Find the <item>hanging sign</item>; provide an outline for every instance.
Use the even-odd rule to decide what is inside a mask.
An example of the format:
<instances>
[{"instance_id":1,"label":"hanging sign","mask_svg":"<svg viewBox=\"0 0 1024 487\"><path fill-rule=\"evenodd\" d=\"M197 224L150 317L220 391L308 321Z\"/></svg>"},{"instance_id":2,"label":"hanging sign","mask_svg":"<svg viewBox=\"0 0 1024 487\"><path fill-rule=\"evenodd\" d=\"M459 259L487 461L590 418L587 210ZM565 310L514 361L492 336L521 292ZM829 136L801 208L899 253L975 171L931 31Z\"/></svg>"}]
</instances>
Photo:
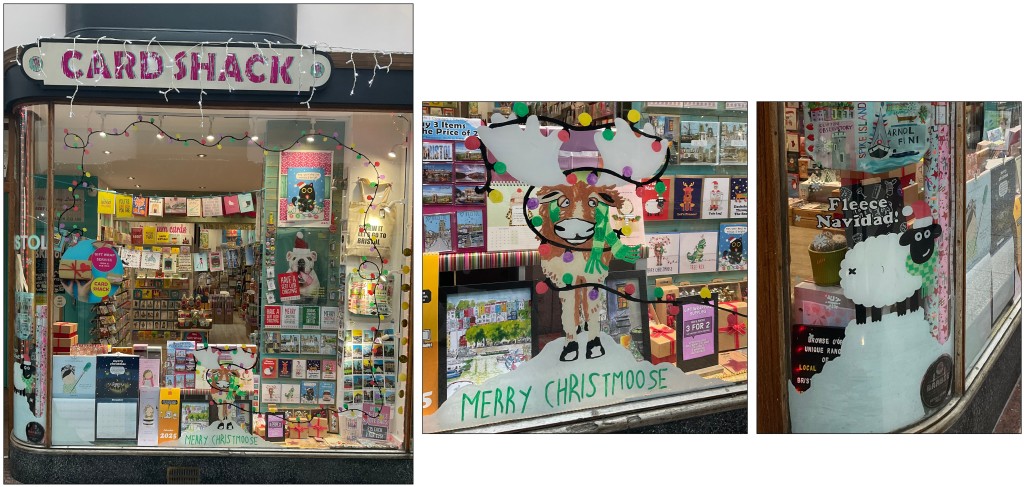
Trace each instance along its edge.
<instances>
[{"instance_id":1,"label":"hanging sign","mask_svg":"<svg viewBox=\"0 0 1024 487\"><path fill-rule=\"evenodd\" d=\"M331 75L332 64L328 56L303 46L268 45L257 47L252 44L233 43L225 47L224 43L202 44L197 43L136 41L132 44L116 40L93 42L83 41L41 40L38 46L27 49L22 54L22 66L29 77L49 86L74 86L78 85L167 89L173 87L180 89L267 91L309 91L313 86L323 86Z\"/></svg>"}]
</instances>

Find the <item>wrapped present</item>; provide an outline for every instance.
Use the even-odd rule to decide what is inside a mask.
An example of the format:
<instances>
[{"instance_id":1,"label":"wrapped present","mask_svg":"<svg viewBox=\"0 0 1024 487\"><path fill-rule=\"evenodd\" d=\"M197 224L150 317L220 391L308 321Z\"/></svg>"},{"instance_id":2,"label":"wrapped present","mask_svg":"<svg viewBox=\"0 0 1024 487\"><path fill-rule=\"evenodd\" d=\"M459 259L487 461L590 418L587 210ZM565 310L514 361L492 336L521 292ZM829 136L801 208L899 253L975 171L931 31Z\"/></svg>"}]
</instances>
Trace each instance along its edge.
<instances>
[{"instance_id":1,"label":"wrapped present","mask_svg":"<svg viewBox=\"0 0 1024 487\"><path fill-rule=\"evenodd\" d=\"M651 364L659 364L665 362L676 363L676 331L672 328L668 326L659 324L650 324L651 334Z\"/></svg>"},{"instance_id":2,"label":"wrapped present","mask_svg":"<svg viewBox=\"0 0 1024 487\"><path fill-rule=\"evenodd\" d=\"M718 318L718 352L747 348L747 328L748 318L739 314L747 315L747 303L743 302L725 302L719 303Z\"/></svg>"},{"instance_id":3,"label":"wrapped present","mask_svg":"<svg viewBox=\"0 0 1024 487\"><path fill-rule=\"evenodd\" d=\"M88 260L62 260L61 259L58 272L61 279L81 280L87 280L92 279L92 263Z\"/></svg>"},{"instance_id":4,"label":"wrapped present","mask_svg":"<svg viewBox=\"0 0 1024 487\"><path fill-rule=\"evenodd\" d=\"M667 311L671 301L675 299L679 293L679 287L673 283L672 278L659 278L655 280L655 286L661 289L664 293L662 300L654 305L656 313L658 317L658 322L666 325L673 326L675 317L670 315Z\"/></svg>"},{"instance_id":5,"label":"wrapped present","mask_svg":"<svg viewBox=\"0 0 1024 487\"><path fill-rule=\"evenodd\" d=\"M72 337L68 338L54 338L53 343L54 348L66 349L70 354L70 348L74 345L78 345L78 338L77 334Z\"/></svg>"},{"instance_id":6,"label":"wrapped present","mask_svg":"<svg viewBox=\"0 0 1024 487\"><path fill-rule=\"evenodd\" d=\"M308 422L289 422L288 437L290 439L304 439L308 438L309 434L310 427Z\"/></svg>"},{"instance_id":7,"label":"wrapped present","mask_svg":"<svg viewBox=\"0 0 1024 487\"><path fill-rule=\"evenodd\" d=\"M328 430L328 419L320 417L316 417L311 420L309 428L313 433L316 438L322 438L323 434Z\"/></svg>"},{"instance_id":8,"label":"wrapped present","mask_svg":"<svg viewBox=\"0 0 1024 487\"><path fill-rule=\"evenodd\" d=\"M77 334L78 324L73 322L55 322L54 324L53 331L55 335L66 335Z\"/></svg>"}]
</instances>

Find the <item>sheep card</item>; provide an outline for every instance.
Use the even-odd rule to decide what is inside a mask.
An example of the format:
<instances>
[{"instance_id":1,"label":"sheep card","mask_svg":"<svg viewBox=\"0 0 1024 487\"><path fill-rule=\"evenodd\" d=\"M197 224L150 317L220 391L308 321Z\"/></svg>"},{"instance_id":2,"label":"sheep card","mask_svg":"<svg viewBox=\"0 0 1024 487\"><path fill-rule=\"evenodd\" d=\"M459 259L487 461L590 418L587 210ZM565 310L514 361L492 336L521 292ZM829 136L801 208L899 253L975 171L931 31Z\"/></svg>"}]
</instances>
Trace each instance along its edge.
<instances>
[{"instance_id":1,"label":"sheep card","mask_svg":"<svg viewBox=\"0 0 1024 487\"><path fill-rule=\"evenodd\" d=\"M329 227L331 222L331 199L333 151L285 151L280 156L278 220L279 226Z\"/></svg>"},{"instance_id":2,"label":"sheep card","mask_svg":"<svg viewBox=\"0 0 1024 487\"><path fill-rule=\"evenodd\" d=\"M729 188L729 178L705 178L703 182L703 193L701 203L701 218L706 219L714 219L725 218L728 214L729 201L727 195Z\"/></svg>"},{"instance_id":3,"label":"sheep card","mask_svg":"<svg viewBox=\"0 0 1024 487\"><path fill-rule=\"evenodd\" d=\"M706 232L695 232L683 233L679 235L679 274L713 272L717 271L716 264L718 232L713 230Z\"/></svg>"},{"instance_id":4,"label":"sheep card","mask_svg":"<svg viewBox=\"0 0 1024 487\"><path fill-rule=\"evenodd\" d=\"M990 195L991 191L991 171L986 171L973 179L966 182L966 227L965 242L967 269L971 269L985 256L989 254L992 234L991 230L992 200Z\"/></svg>"},{"instance_id":5,"label":"sheep card","mask_svg":"<svg viewBox=\"0 0 1024 487\"><path fill-rule=\"evenodd\" d=\"M699 219L701 216L701 202L703 194L703 178L697 177L680 177L675 180L674 184L673 219Z\"/></svg>"},{"instance_id":6,"label":"sheep card","mask_svg":"<svg viewBox=\"0 0 1024 487\"><path fill-rule=\"evenodd\" d=\"M718 239L718 271L738 271L747 270L747 223L722 223L720 227Z\"/></svg>"},{"instance_id":7,"label":"sheep card","mask_svg":"<svg viewBox=\"0 0 1024 487\"><path fill-rule=\"evenodd\" d=\"M747 218L748 180L746 177L736 178L735 177L730 180L729 193L730 200L729 205L729 218Z\"/></svg>"},{"instance_id":8,"label":"sheep card","mask_svg":"<svg viewBox=\"0 0 1024 487\"><path fill-rule=\"evenodd\" d=\"M614 230L619 230L628 225L630 229L629 234L621 237L620 241L626 245L642 245L645 241L645 237L643 218L642 201L637 192L638 188L631 184L617 187L616 190L623 201L621 208L614 208L610 211L611 225Z\"/></svg>"},{"instance_id":9,"label":"sheep card","mask_svg":"<svg viewBox=\"0 0 1024 487\"><path fill-rule=\"evenodd\" d=\"M648 275L667 275L679 273L680 258L679 251L679 234L648 234L646 240L646 244L649 250L649 254L647 266Z\"/></svg>"},{"instance_id":10,"label":"sheep card","mask_svg":"<svg viewBox=\"0 0 1024 487\"><path fill-rule=\"evenodd\" d=\"M646 221L659 221L668 220L672 216L671 191L673 180L670 178L664 178L659 181L664 184L665 190L659 193L656 188L657 183L655 182L642 186L636 189L636 194L640 196L643 207L643 219Z\"/></svg>"}]
</instances>

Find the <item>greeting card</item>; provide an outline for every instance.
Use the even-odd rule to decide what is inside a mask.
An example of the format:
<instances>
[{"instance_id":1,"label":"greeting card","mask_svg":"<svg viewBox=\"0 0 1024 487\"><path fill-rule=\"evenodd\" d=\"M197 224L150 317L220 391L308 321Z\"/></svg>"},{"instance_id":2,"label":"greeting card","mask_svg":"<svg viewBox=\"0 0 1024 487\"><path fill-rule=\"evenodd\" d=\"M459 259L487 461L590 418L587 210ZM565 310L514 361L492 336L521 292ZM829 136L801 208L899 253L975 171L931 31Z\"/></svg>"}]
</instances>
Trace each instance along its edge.
<instances>
[{"instance_id":1,"label":"greeting card","mask_svg":"<svg viewBox=\"0 0 1024 487\"><path fill-rule=\"evenodd\" d=\"M312 226L329 227L331 222L331 199L333 156L333 151L285 151L280 156L278 219L279 226Z\"/></svg>"},{"instance_id":2,"label":"greeting card","mask_svg":"<svg viewBox=\"0 0 1024 487\"><path fill-rule=\"evenodd\" d=\"M699 219L701 216L701 205L703 186L703 178L697 177L679 177L674 182L674 198L673 219Z\"/></svg>"},{"instance_id":3,"label":"greeting card","mask_svg":"<svg viewBox=\"0 0 1024 487\"><path fill-rule=\"evenodd\" d=\"M728 271L747 270L748 266L747 261L747 223L723 223L720 227L718 241L718 271Z\"/></svg>"},{"instance_id":4,"label":"greeting card","mask_svg":"<svg viewBox=\"0 0 1024 487\"><path fill-rule=\"evenodd\" d=\"M717 249L718 231L692 232L680 234L680 267L679 274L692 273L715 272L717 261Z\"/></svg>"}]
</instances>

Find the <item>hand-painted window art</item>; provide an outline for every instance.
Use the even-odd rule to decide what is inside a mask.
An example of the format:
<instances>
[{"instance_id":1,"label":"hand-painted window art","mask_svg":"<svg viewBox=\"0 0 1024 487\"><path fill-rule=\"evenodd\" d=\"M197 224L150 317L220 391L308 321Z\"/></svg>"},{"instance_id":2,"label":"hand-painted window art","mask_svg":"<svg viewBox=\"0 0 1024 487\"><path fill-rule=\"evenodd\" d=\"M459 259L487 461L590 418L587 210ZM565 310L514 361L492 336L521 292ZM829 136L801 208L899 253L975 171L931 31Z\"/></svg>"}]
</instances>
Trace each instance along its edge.
<instances>
[{"instance_id":1,"label":"hand-painted window art","mask_svg":"<svg viewBox=\"0 0 1024 487\"><path fill-rule=\"evenodd\" d=\"M623 243L623 238L634 232L628 222L614 230L611 217L626 201L615 187L648 185L659 195L668 191L661 178L668 162L667 147L649 122L640 127L641 114L632 109L625 120L618 117L612 124L592 125L588 113L580 117L580 125L570 125L555 119L529 114L529 106L516 102L511 118L495 113L489 125L479 127L477 135L465 139L465 147L482 153L488 172L482 191L491 202L509 198L508 187L493 183L493 174L508 174L528 186L521 211L529 229L540 241L542 280L534 284L537 294L555 293L561 303L561 337L541 343L512 370L457 388L449 387L447 397L435 413L425 418L425 429L445 429L478 425L501 419L512 419L619 402L631 398L712 387L725 382L685 373L670 362L654 365L644 356L640 357L601 329L609 314L605 294L615 294L625 301L647 303L635 286L609 287L606 282L613 259L634 264L640 257L640 246ZM560 168L558 156L564 144L592 142L602 159L601 167ZM699 307L715 307L708 294L688 301ZM717 312L710 312L708 330L713 337ZM716 246L710 245L707 252L714 258ZM681 313L682 299L672 307ZM541 128L540 122L561 126ZM460 340L447 346L460 349Z\"/></svg>"},{"instance_id":2,"label":"hand-painted window art","mask_svg":"<svg viewBox=\"0 0 1024 487\"><path fill-rule=\"evenodd\" d=\"M919 160L928 148L929 130L931 111L928 103L908 102L827 102L804 104L805 135L807 152L813 160L828 168L881 173Z\"/></svg>"},{"instance_id":3,"label":"hand-painted window art","mask_svg":"<svg viewBox=\"0 0 1024 487\"><path fill-rule=\"evenodd\" d=\"M123 281L124 275L123 265L112 246L90 239L82 239L63 254L59 264L58 273L61 284L69 295L82 302L95 303L102 301L104 297L115 294Z\"/></svg>"},{"instance_id":4,"label":"hand-painted window art","mask_svg":"<svg viewBox=\"0 0 1024 487\"><path fill-rule=\"evenodd\" d=\"M948 324L949 174L949 125L927 125L923 144L898 141L898 133L887 129L886 152L848 160L851 170L881 171L883 176L853 176L829 202L830 214L818 217L818 229L846 233L850 246L838 266L839 288L807 284L797 284L795 297L804 315L795 319L792 334L792 367L789 400L793 432L888 432L908 426L945 403L949 391L930 392L927 398L918 393L941 356L952 353ZM932 121L930 104L878 104L878 119L881 127L911 126ZM824 128L823 122L850 117L852 126L864 123L856 117L863 104L809 104L820 118L803 120ZM842 153L834 150L831 163L837 163ZM810 147L813 142L808 134L808 151L820 151ZM902 156L907 162L896 164Z\"/></svg>"}]
</instances>

